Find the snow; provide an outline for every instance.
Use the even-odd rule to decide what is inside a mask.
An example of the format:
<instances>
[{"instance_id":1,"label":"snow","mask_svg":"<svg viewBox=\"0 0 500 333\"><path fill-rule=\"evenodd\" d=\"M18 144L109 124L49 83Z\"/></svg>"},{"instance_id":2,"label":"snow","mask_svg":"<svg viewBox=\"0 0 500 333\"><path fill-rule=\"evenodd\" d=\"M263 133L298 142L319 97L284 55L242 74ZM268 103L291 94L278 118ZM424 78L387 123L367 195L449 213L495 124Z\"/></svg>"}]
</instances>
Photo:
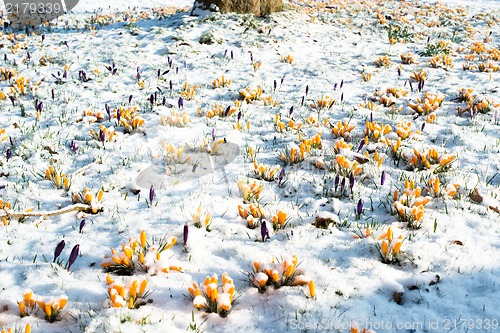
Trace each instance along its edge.
<instances>
[{"instance_id":1,"label":"snow","mask_svg":"<svg viewBox=\"0 0 500 333\"><path fill-rule=\"evenodd\" d=\"M428 5L403 1L330 1L327 9L318 2L286 1L286 10L262 19L235 14L189 17L190 1L83 1L42 33L13 38L6 32L0 35L3 57L0 89L7 97L0 101L1 216L21 212L33 213L20 219L17 214L0 223L0 328L23 328L30 322L33 332L153 332L201 330L206 332L316 330L348 332L352 324L378 332L498 331L500 199L499 71L462 70L464 65L486 63L469 49L478 41L488 49L499 49L499 1L447 1ZM122 244L130 244L135 260L144 247L146 272L140 264L131 273L140 280L148 278L148 299L136 309L109 307L107 273L100 263L111 260L111 250L124 259ZM194 308L188 289L194 282L202 286L206 277L226 273L233 280L237 291L227 317ZM394 208L394 191L405 192L404 180L413 180L424 196L431 195L418 230L411 229ZM314 281L316 298L310 297L307 285L288 285L259 292L252 279L270 282L265 273L254 271L254 261L267 263L283 275L282 262L292 266L297 255L300 282ZM57 321L49 324L40 309L21 319L17 306L28 289L39 299L69 298ZM449 169L439 173L439 161L425 170L411 170L410 161L416 150L423 154L434 148L440 157L457 156ZM396 263L384 264L377 247L388 227L404 240ZM431 67L431 57L418 54L441 39L449 42L454 68ZM270 238L263 243L260 225L251 230L238 212L238 204L249 210L250 204L262 207ZM437 107L435 124L409 107L428 92L445 98ZM380 19L395 25L398 14L415 35L412 41L391 43ZM50 214L71 207L75 192L83 197L85 187L92 196L91 204L98 212L73 211L62 214ZM380 140L373 136L359 150L370 117L379 124L389 124L393 131ZM477 106L486 98L489 110L458 115L457 108L467 109L471 104L459 100L461 88L473 88L471 103ZM354 126L341 150L334 152L336 138L329 126L340 122ZM335 183L336 153L342 153L349 163L342 195ZM115 118L118 107L122 120L137 107L137 114L145 124L130 133ZM387 145L397 143L396 125L409 122L412 135L401 140L400 162ZM386 93L387 88L404 89L408 94L395 99L394 109L382 105L376 91ZM72 185L68 192L44 178L49 164ZM255 163L285 169L284 178L256 176ZM264 186L261 193L243 199L237 184L240 179L251 190L251 183ZM251 103L240 100L240 90L262 88L262 97ZM280 155L300 157L301 141L308 140L304 161L285 166ZM216 104L237 109L227 117L206 117ZM290 218L283 229L273 229L272 217L282 210ZM428 75L421 93L410 76L422 68ZM99 142L100 125L116 133L112 141ZM11 90L19 77L29 78L25 94ZM65 268L72 249L79 243L80 254L69 271ZM441 192L426 190L430 176L440 177ZM411 52L419 64L403 64L399 55ZM64 239L66 245L57 261L52 263L54 249ZM130 278L110 273L116 283L130 287ZM349 179L355 160L362 168L352 185ZM227 86L213 89L212 82L222 77L233 82ZM156 257L160 242L173 243L174 236L178 241ZM391 62L387 69L374 63L386 55ZM169 124L168 118L182 117L185 111L190 120ZM220 301L227 305L231 300L225 286ZM199 214L202 228L194 227L193 214ZM144 229L149 243L143 247L139 236ZM317 218L334 222L319 229ZM374 160L375 150L383 159L379 168ZM313 138L321 132L321 146L315 146ZM186 246L183 241L185 224L189 226ZM363 199L362 214L357 213L358 200ZM322 101L328 101L324 109L313 108ZM380 182L382 170L387 171L384 185ZM163 16L152 7L166 7ZM44 103L38 119L36 105ZM373 74L366 83L361 73ZM483 198L474 201L473 189ZM457 195L448 194L457 183ZM81 70L91 80L84 82ZM407 192L415 193L408 181ZM87 222L79 234L81 220ZM99 202L99 189L105 193ZM105 105L110 106L110 120Z\"/></svg>"}]
</instances>

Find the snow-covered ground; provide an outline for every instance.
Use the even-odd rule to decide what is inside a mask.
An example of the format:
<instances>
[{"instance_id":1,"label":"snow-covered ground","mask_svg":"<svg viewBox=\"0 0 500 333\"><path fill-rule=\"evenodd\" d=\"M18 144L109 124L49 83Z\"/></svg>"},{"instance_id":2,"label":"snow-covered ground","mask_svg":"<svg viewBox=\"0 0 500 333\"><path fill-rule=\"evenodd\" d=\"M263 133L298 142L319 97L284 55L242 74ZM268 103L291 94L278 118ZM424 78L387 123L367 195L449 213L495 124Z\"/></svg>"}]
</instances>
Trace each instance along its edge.
<instances>
[{"instance_id":1,"label":"snow-covered ground","mask_svg":"<svg viewBox=\"0 0 500 333\"><path fill-rule=\"evenodd\" d=\"M500 12L497 1L449 1L445 4L401 1L372 1L286 2L286 10L261 19L246 15L189 16L191 1L84 1L50 27L28 34L3 30L1 37L0 164L0 328L24 330L27 323L33 332L168 332L173 331L242 332L320 331L349 332L353 325L381 332L495 332L499 330L500 130L499 64ZM189 289L195 281L203 294L205 277L219 275L219 306L227 304L233 283L236 291L228 316L195 309ZM118 297L122 283L127 289L147 278L149 294L128 304L129 293ZM45 305L67 295L67 303L59 314L46 317ZM69 271L65 267L76 244L79 251ZM21 318L19 307L27 290L25 315ZM54 252L63 239L65 246L54 263ZM173 245L156 257L161 242ZM269 237L263 241L262 222L266 221ZM144 229L148 245L142 247L140 234ZM269 281L259 289L255 286L261 278Z\"/></svg>"}]
</instances>

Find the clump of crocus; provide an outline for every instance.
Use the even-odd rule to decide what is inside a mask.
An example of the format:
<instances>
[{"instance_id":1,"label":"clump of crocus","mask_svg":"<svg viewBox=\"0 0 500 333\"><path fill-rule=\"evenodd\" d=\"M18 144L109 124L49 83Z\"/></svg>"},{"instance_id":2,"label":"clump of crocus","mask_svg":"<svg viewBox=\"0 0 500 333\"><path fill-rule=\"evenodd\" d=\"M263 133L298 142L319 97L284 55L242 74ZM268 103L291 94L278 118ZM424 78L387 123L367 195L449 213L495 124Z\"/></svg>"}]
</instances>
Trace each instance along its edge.
<instances>
[{"instance_id":1,"label":"clump of crocus","mask_svg":"<svg viewBox=\"0 0 500 333\"><path fill-rule=\"evenodd\" d=\"M298 259L296 255L290 255L279 261L272 257L263 262L258 261L254 261L252 271L247 274L252 284L259 289L259 292L263 293L270 287L278 289L284 286L290 286L309 285L311 296L315 298L315 291L314 284L309 284L312 280L306 276L302 270L297 268L298 266Z\"/></svg>"},{"instance_id":2,"label":"clump of crocus","mask_svg":"<svg viewBox=\"0 0 500 333\"><path fill-rule=\"evenodd\" d=\"M401 137L397 137L399 138L394 143L393 141L388 139L389 138L384 138L383 142L388 146L389 150L389 152L392 156L392 157L398 161L400 160L402 156L401 147Z\"/></svg>"},{"instance_id":3,"label":"clump of crocus","mask_svg":"<svg viewBox=\"0 0 500 333\"><path fill-rule=\"evenodd\" d=\"M347 143L344 139L345 138L339 138L341 139L337 139L334 143L333 151L337 154L341 153L341 151L345 149L348 150L352 150L353 146L351 143Z\"/></svg>"},{"instance_id":4,"label":"clump of crocus","mask_svg":"<svg viewBox=\"0 0 500 333\"><path fill-rule=\"evenodd\" d=\"M283 161L285 165L291 165L299 163L305 160L305 153L309 152L311 148L310 146L306 146L304 142L301 142L298 148L295 146L289 147L285 152L280 154L280 157L282 161Z\"/></svg>"},{"instance_id":5,"label":"clump of crocus","mask_svg":"<svg viewBox=\"0 0 500 333\"><path fill-rule=\"evenodd\" d=\"M443 54L438 55L436 54L430 59L431 60L426 62L427 65L434 68L438 68L438 67L446 69L453 68L454 64L452 59L449 55Z\"/></svg>"},{"instance_id":6,"label":"clump of crocus","mask_svg":"<svg viewBox=\"0 0 500 333\"><path fill-rule=\"evenodd\" d=\"M420 85L418 86L423 88L424 83L427 78L427 74L425 70L421 69L417 72L418 71L414 71L412 75L410 76L410 80L411 80L418 83Z\"/></svg>"},{"instance_id":7,"label":"clump of crocus","mask_svg":"<svg viewBox=\"0 0 500 333\"><path fill-rule=\"evenodd\" d=\"M414 181L405 180L401 195L397 188L393 194L394 206L397 215L401 222L408 222L408 227L412 229L416 229L420 228L424 214L424 206L432 200L430 196L421 197L422 191L421 187L415 186Z\"/></svg>"},{"instance_id":8,"label":"clump of crocus","mask_svg":"<svg viewBox=\"0 0 500 333\"><path fill-rule=\"evenodd\" d=\"M405 54L401 54L400 57L403 64L418 64L418 62L414 56L413 54L409 53Z\"/></svg>"},{"instance_id":9,"label":"clump of crocus","mask_svg":"<svg viewBox=\"0 0 500 333\"><path fill-rule=\"evenodd\" d=\"M69 178L66 174L60 172L55 168L51 165L46 169L45 174L45 178L53 183L55 187L59 189L63 189L64 188L68 192L71 186L71 182Z\"/></svg>"},{"instance_id":10,"label":"clump of crocus","mask_svg":"<svg viewBox=\"0 0 500 333\"><path fill-rule=\"evenodd\" d=\"M192 219L195 226L195 227L200 228L204 227L207 231L210 231L210 226L212 222L212 219L209 213L205 213L202 208L201 204L198 208L196 213L192 214Z\"/></svg>"},{"instance_id":11,"label":"clump of crocus","mask_svg":"<svg viewBox=\"0 0 500 333\"><path fill-rule=\"evenodd\" d=\"M373 73L371 72L366 72L364 69L361 74L362 76L363 81L365 82L369 82L371 79L373 75Z\"/></svg>"},{"instance_id":12,"label":"clump of crocus","mask_svg":"<svg viewBox=\"0 0 500 333\"><path fill-rule=\"evenodd\" d=\"M341 177L347 178L352 174L356 176L361 173L362 169L361 165L356 161L351 161L345 156L341 154L337 154L333 160L330 167L330 171L335 173Z\"/></svg>"},{"instance_id":13,"label":"clump of crocus","mask_svg":"<svg viewBox=\"0 0 500 333\"><path fill-rule=\"evenodd\" d=\"M443 185L438 177L434 176L431 176L427 181L427 186L426 190L429 195L433 197L448 196L446 197L453 198L457 193L457 192L459 185L456 183L449 183L448 185L444 186Z\"/></svg>"},{"instance_id":14,"label":"clump of crocus","mask_svg":"<svg viewBox=\"0 0 500 333\"><path fill-rule=\"evenodd\" d=\"M275 214L277 215L272 216L271 220L272 220L274 230L276 230L283 229L287 224L291 218L284 212L280 210Z\"/></svg>"},{"instance_id":15,"label":"clump of crocus","mask_svg":"<svg viewBox=\"0 0 500 333\"><path fill-rule=\"evenodd\" d=\"M219 286L219 280L217 275L207 276L202 286L194 282L187 288L193 301L194 308L201 309L208 313L217 313L222 317L226 317L232 308L236 291L233 280L226 272L221 275L222 282Z\"/></svg>"},{"instance_id":16,"label":"clump of crocus","mask_svg":"<svg viewBox=\"0 0 500 333\"><path fill-rule=\"evenodd\" d=\"M180 112L176 110L172 110L170 115L167 117L162 117L161 120L162 124L165 126L167 125L177 127L185 127L188 125L191 120L186 111L184 111Z\"/></svg>"},{"instance_id":17,"label":"clump of crocus","mask_svg":"<svg viewBox=\"0 0 500 333\"><path fill-rule=\"evenodd\" d=\"M332 107L335 101L335 100L327 95L323 96L325 97L320 98L317 100L310 103L310 107L318 111L321 110Z\"/></svg>"},{"instance_id":18,"label":"clump of crocus","mask_svg":"<svg viewBox=\"0 0 500 333\"><path fill-rule=\"evenodd\" d=\"M63 309L66 305L68 301L68 296L62 296L58 298L52 298L38 299L37 302L38 306L45 314L45 319L51 323L55 321L60 320L61 313Z\"/></svg>"},{"instance_id":19,"label":"clump of crocus","mask_svg":"<svg viewBox=\"0 0 500 333\"><path fill-rule=\"evenodd\" d=\"M398 122L396 126L396 133L400 139L404 140L408 139L411 137L420 134L420 131L413 131L413 126L411 122Z\"/></svg>"},{"instance_id":20,"label":"clump of crocus","mask_svg":"<svg viewBox=\"0 0 500 333\"><path fill-rule=\"evenodd\" d=\"M252 101L256 101L261 99L263 91L260 86L254 89L247 87L246 88L240 91L240 98L247 102L247 103L251 103Z\"/></svg>"},{"instance_id":21,"label":"clump of crocus","mask_svg":"<svg viewBox=\"0 0 500 333\"><path fill-rule=\"evenodd\" d=\"M224 118L230 116L238 111L237 107L233 107L229 106L225 107L219 104L215 104L211 110L207 111L205 115L207 118L211 118L215 117ZM200 115L201 113L201 109L198 111Z\"/></svg>"},{"instance_id":22,"label":"clump of crocus","mask_svg":"<svg viewBox=\"0 0 500 333\"><path fill-rule=\"evenodd\" d=\"M105 190L101 189L94 195L92 194L89 188L86 188L82 191L74 194L73 197L73 202L76 203L80 203L88 205L91 207L91 212L95 214L96 213L100 210L102 209L101 204L104 195L104 191Z\"/></svg>"},{"instance_id":23,"label":"clump of crocus","mask_svg":"<svg viewBox=\"0 0 500 333\"><path fill-rule=\"evenodd\" d=\"M214 80L213 79L212 86L215 90L215 88L228 87L230 84L231 86L232 80L227 79L223 76L220 78L218 78Z\"/></svg>"},{"instance_id":24,"label":"clump of crocus","mask_svg":"<svg viewBox=\"0 0 500 333\"><path fill-rule=\"evenodd\" d=\"M424 98L417 98L417 103L409 103L408 106L413 110L419 114L422 115L430 114L438 109L444 100L444 95L441 93L433 94L427 91Z\"/></svg>"},{"instance_id":25,"label":"clump of crocus","mask_svg":"<svg viewBox=\"0 0 500 333\"><path fill-rule=\"evenodd\" d=\"M301 137L303 136L299 133L298 137L300 142L304 144L306 149L306 152L309 152L311 148L314 149L321 149L322 147L322 142L321 138L322 136L322 132L320 132L308 139Z\"/></svg>"},{"instance_id":26,"label":"clump of crocus","mask_svg":"<svg viewBox=\"0 0 500 333\"><path fill-rule=\"evenodd\" d=\"M443 172L449 170L452 164L456 159L456 155L446 154L439 154L436 149L430 148L427 153L423 153L415 148L413 150L413 154L409 156L403 155L407 158L409 166L414 170L431 170L435 173Z\"/></svg>"},{"instance_id":27,"label":"clump of crocus","mask_svg":"<svg viewBox=\"0 0 500 333\"><path fill-rule=\"evenodd\" d=\"M255 229L258 225L258 221L254 220L255 219L261 220L266 217L265 216L263 209L259 206L255 204L250 204L248 208L245 207L241 205L238 205L238 212L240 216L241 217L247 221L247 226L251 229Z\"/></svg>"},{"instance_id":28,"label":"clump of crocus","mask_svg":"<svg viewBox=\"0 0 500 333\"><path fill-rule=\"evenodd\" d=\"M376 166L379 167L381 166L383 161L383 158L379 153L377 149L371 156L368 151L365 151L364 155L369 159L371 159Z\"/></svg>"},{"instance_id":29,"label":"clump of crocus","mask_svg":"<svg viewBox=\"0 0 500 333\"><path fill-rule=\"evenodd\" d=\"M108 287L108 295L109 299L107 303L109 307L119 308L126 307L130 309L136 309L150 301L146 298L152 293L147 289L148 281L146 278L130 278L122 283L116 282L111 275L107 275L106 280Z\"/></svg>"},{"instance_id":30,"label":"clump of crocus","mask_svg":"<svg viewBox=\"0 0 500 333\"><path fill-rule=\"evenodd\" d=\"M397 256L400 252L403 241L402 235L397 236L399 237L394 237L393 231L391 227L389 227L386 232L379 237L379 239L381 242L376 245L384 263L389 264L398 261L398 257Z\"/></svg>"},{"instance_id":31,"label":"clump of crocus","mask_svg":"<svg viewBox=\"0 0 500 333\"><path fill-rule=\"evenodd\" d=\"M277 166L271 166L264 164L259 164L254 160L253 166L254 164L253 174L256 179L259 179L267 181L271 181L275 180L278 176L280 171L280 167L276 165Z\"/></svg>"},{"instance_id":32,"label":"clump of crocus","mask_svg":"<svg viewBox=\"0 0 500 333\"><path fill-rule=\"evenodd\" d=\"M1 333L31 333L31 324L27 323L29 324L26 324L24 331L16 329L14 330L11 328L5 328L1 330Z\"/></svg>"},{"instance_id":33,"label":"clump of crocus","mask_svg":"<svg viewBox=\"0 0 500 333\"><path fill-rule=\"evenodd\" d=\"M387 56L387 55L383 56L379 56L374 62L374 63L377 67L381 67L388 68L391 64L391 62Z\"/></svg>"},{"instance_id":34,"label":"clump of crocus","mask_svg":"<svg viewBox=\"0 0 500 333\"><path fill-rule=\"evenodd\" d=\"M295 58L290 55L286 55L288 56L280 56L280 60L281 62L285 62L291 64L293 63L294 59Z\"/></svg>"},{"instance_id":35,"label":"clump of crocus","mask_svg":"<svg viewBox=\"0 0 500 333\"><path fill-rule=\"evenodd\" d=\"M92 108L87 109L89 110L83 110L83 115L84 119L82 120L85 120L91 123L96 122L100 122L104 121L105 117L102 111L92 111Z\"/></svg>"},{"instance_id":36,"label":"clump of crocus","mask_svg":"<svg viewBox=\"0 0 500 333\"><path fill-rule=\"evenodd\" d=\"M111 142L115 138L116 132L111 128L107 128L103 125L100 125L99 130L100 131L95 131L91 129L90 132L91 137L95 140L102 143L104 145L105 142Z\"/></svg>"},{"instance_id":37,"label":"clump of crocus","mask_svg":"<svg viewBox=\"0 0 500 333\"><path fill-rule=\"evenodd\" d=\"M188 82L185 82L180 93L181 98L182 98L185 100L190 100L194 99L196 90L199 87L196 85L190 86Z\"/></svg>"},{"instance_id":38,"label":"clump of crocus","mask_svg":"<svg viewBox=\"0 0 500 333\"><path fill-rule=\"evenodd\" d=\"M346 122L340 121L335 124L330 124L330 125L332 132L336 138L340 137L346 139L346 140L350 138L351 134L350 135L351 131L355 128L355 125L350 124L349 120L348 122Z\"/></svg>"},{"instance_id":39,"label":"clump of crocus","mask_svg":"<svg viewBox=\"0 0 500 333\"><path fill-rule=\"evenodd\" d=\"M375 121L367 121L366 123L365 134L365 144L368 143L368 140L373 140L371 141L377 142L381 140L383 140L384 136L389 133L393 131L390 125L386 124L380 124Z\"/></svg>"},{"instance_id":40,"label":"clump of crocus","mask_svg":"<svg viewBox=\"0 0 500 333\"><path fill-rule=\"evenodd\" d=\"M18 303L21 318L29 315L34 311L36 304L36 298L35 298L32 290L26 290L23 295L23 300L19 302Z\"/></svg>"},{"instance_id":41,"label":"clump of crocus","mask_svg":"<svg viewBox=\"0 0 500 333\"><path fill-rule=\"evenodd\" d=\"M460 102L464 102L468 106L464 107L457 106L456 109L459 116L465 113L472 117L474 115L478 113L487 113L496 108L500 107L500 105L488 99L484 96L480 94L474 94L474 90L471 88L468 89L462 88L459 92L458 98Z\"/></svg>"},{"instance_id":42,"label":"clump of crocus","mask_svg":"<svg viewBox=\"0 0 500 333\"><path fill-rule=\"evenodd\" d=\"M286 131L290 131L294 130L298 131L302 128L303 124L301 123L296 123L294 119L289 119L288 122L282 121L282 116L278 113L276 113L275 118L275 125L274 125L277 132L282 133Z\"/></svg>"},{"instance_id":43,"label":"clump of crocus","mask_svg":"<svg viewBox=\"0 0 500 333\"><path fill-rule=\"evenodd\" d=\"M128 243L122 244L121 250L112 249L110 253L105 255L104 259L101 265L106 271L120 275L131 275L137 270L146 272L151 275L162 273L167 273L171 271L181 271L181 267L169 264L166 256L162 256L162 252L171 248L176 242L176 237L162 237L156 245L147 241L146 232L142 229L139 239L134 237L130 239Z\"/></svg>"},{"instance_id":44,"label":"clump of crocus","mask_svg":"<svg viewBox=\"0 0 500 333\"><path fill-rule=\"evenodd\" d=\"M261 192L263 188L262 184L258 184L255 180L250 185L243 182L243 180L239 180L237 184L238 184L238 188L241 196L242 196L244 202L247 203L255 202L259 201Z\"/></svg>"}]
</instances>

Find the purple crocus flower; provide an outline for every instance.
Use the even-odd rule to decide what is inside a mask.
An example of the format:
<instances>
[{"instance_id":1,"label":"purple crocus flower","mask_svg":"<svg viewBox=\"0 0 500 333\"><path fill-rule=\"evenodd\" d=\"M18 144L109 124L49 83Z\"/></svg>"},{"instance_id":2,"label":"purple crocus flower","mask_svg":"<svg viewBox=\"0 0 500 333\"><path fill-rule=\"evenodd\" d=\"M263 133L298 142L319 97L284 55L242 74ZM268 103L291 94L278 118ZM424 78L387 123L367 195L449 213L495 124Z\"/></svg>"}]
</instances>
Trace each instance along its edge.
<instances>
[{"instance_id":1,"label":"purple crocus flower","mask_svg":"<svg viewBox=\"0 0 500 333\"><path fill-rule=\"evenodd\" d=\"M58 257L59 257L65 246L65 241L63 240L61 241L60 241L56 247L55 251L54 252L54 256L53 263L55 262Z\"/></svg>"},{"instance_id":2,"label":"purple crocus flower","mask_svg":"<svg viewBox=\"0 0 500 333\"><path fill-rule=\"evenodd\" d=\"M401 69L399 68L397 69L398 75L399 78L401 75Z\"/></svg>"},{"instance_id":3,"label":"purple crocus flower","mask_svg":"<svg viewBox=\"0 0 500 333\"><path fill-rule=\"evenodd\" d=\"M382 171L381 178L381 185L383 186L385 182L386 176L386 171L384 171L386 170Z\"/></svg>"},{"instance_id":4,"label":"purple crocus flower","mask_svg":"<svg viewBox=\"0 0 500 333\"><path fill-rule=\"evenodd\" d=\"M340 189L341 195L344 191L344 190L346 183L346 179L347 178L343 177L340 185Z\"/></svg>"},{"instance_id":5,"label":"purple crocus flower","mask_svg":"<svg viewBox=\"0 0 500 333\"><path fill-rule=\"evenodd\" d=\"M101 128L99 132L99 137L100 141L104 144L105 140L105 134L103 130Z\"/></svg>"},{"instance_id":6,"label":"purple crocus flower","mask_svg":"<svg viewBox=\"0 0 500 333\"><path fill-rule=\"evenodd\" d=\"M149 193L149 199L150 207L152 206L153 198L154 200L155 192L154 185L151 185Z\"/></svg>"},{"instance_id":7,"label":"purple crocus flower","mask_svg":"<svg viewBox=\"0 0 500 333\"><path fill-rule=\"evenodd\" d=\"M133 97L133 95L130 95L128 99L128 103L131 104Z\"/></svg>"},{"instance_id":8,"label":"purple crocus flower","mask_svg":"<svg viewBox=\"0 0 500 333\"><path fill-rule=\"evenodd\" d=\"M178 103L178 107L181 108L185 107L184 106L184 102L182 97L179 97Z\"/></svg>"},{"instance_id":9,"label":"purple crocus flower","mask_svg":"<svg viewBox=\"0 0 500 333\"><path fill-rule=\"evenodd\" d=\"M10 94L9 98L12 103L13 106L15 106L15 97L11 95Z\"/></svg>"},{"instance_id":10,"label":"purple crocus flower","mask_svg":"<svg viewBox=\"0 0 500 333\"><path fill-rule=\"evenodd\" d=\"M86 220L84 219L82 219L79 226L79 233L82 233L82 231L86 223Z\"/></svg>"},{"instance_id":11,"label":"purple crocus flower","mask_svg":"<svg viewBox=\"0 0 500 333\"><path fill-rule=\"evenodd\" d=\"M277 82L278 81L274 80L273 87L274 87L274 91L276 91L277 87Z\"/></svg>"},{"instance_id":12,"label":"purple crocus flower","mask_svg":"<svg viewBox=\"0 0 500 333\"><path fill-rule=\"evenodd\" d=\"M41 38L42 42L43 43L45 39L45 34L42 34Z\"/></svg>"},{"instance_id":13,"label":"purple crocus flower","mask_svg":"<svg viewBox=\"0 0 500 333\"><path fill-rule=\"evenodd\" d=\"M52 100L56 99L55 98L55 92L54 88L52 88L51 93Z\"/></svg>"},{"instance_id":14,"label":"purple crocus flower","mask_svg":"<svg viewBox=\"0 0 500 333\"><path fill-rule=\"evenodd\" d=\"M370 122L373 122L373 112L370 112Z\"/></svg>"},{"instance_id":15,"label":"purple crocus flower","mask_svg":"<svg viewBox=\"0 0 500 333\"><path fill-rule=\"evenodd\" d=\"M351 192L352 192L355 182L354 174L351 171L349 178L349 185Z\"/></svg>"},{"instance_id":16,"label":"purple crocus flower","mask_svg":"<svg viewBox=\"0 0 500 333\"><path fill-rule=\"evenodd\" d=\"M342 78L340 85L340 89L342 89L344 82L344 81Z\"/></svg>"},{"instance_id":17,"label":"purple crocus flower","mask_svg":"<svg viewBox=\"0 0 500 333\"><path fill-rule=\"evenodd\" d=\"M285 78L285 75L283 75L280 82L280 87L283 83Z\"/></svg>"},{"instance_id":18,"label":"purple crocus flower","mask_svg":"<svg viewBox=\"0 0 500 333\"><path fill-rule=\"evenodd\" d=\"M340 176L337 174L334 180L334 189L336 192L340 181Z\"/></svg>"},{"instance_id":19,"label":"purple crocus flower","mask_svg":"<svg viewBox=\"0 0 500 333\"><path fill-rule=\"evenodd\" d=\"M105 109L108 115L108 118L111 119L111 113L109 105L106 103L105 105Z\"/></svg>"},{"instance_id":20,"label":"purple crocus flower","mask_svg":"<svg viewBox=\"0 0 500 333\"><path fill-rule=\"evenodd\" d=\"M357 213L359 217L363 212L363 202L361 198L360 198L357 204Z\"/></svg>"},{"instance_id":21,"label":"purple crocus flower","mask_svg":"<svg viewBox=\"0 0 500 333\"><path fill-rule=\"evenodd\" d=\"M342 93L341 96L341 103L343 103L344 99L344 93Z\"/></svg>"},{"instance_id":22,"label":"purple crocus flower","mask_svg":"<svg viewBox=\"0 0 500 333\"><path fill-rule=\"evenodd\" d=\"M363 148L365 144L365 140L363 139L362 139L358 147L357 152L358 152Z\"/></svg>"},{"instance_id":23,"label":"purple crocus flower","mask_svg":"<svg viewBox=\"0 0 500 333\"><path fill-rule=\"evenodd\" d=\"M241 109L238 113L237 117L237 121L239 122L241 118L242 114Z\"/></svg>"},{"instance_id":24,"label":"purple crocus flower","mask_svg":"<svg viewBox=\"0 0 500 333\"><path fill-rule=\"evenodd\" d=\"M224 52L223 58L224 57L225 59L228 51L228 50L227 48Z\"/></svg>"},{"instance_id":25,"label":"purple crocus flower","mask_svg":"<svg viewBox=\"0 0 500 333\"><path fill-rule=\"evenodd\" d=\"M77 258L79 254L79 244L78 244L74 246L70 254L68 261L67 271L69 271L71 267Z\"/></svg>"},{"instance_id":26,"label":"purple crocus flower","mask_svg":"<svg viewBox=\"0 0 500 333\"><path fill-rule=\"evenodd\" d=\"M285 175L285 168L281 168L278 178L278 186L281 186Z\"/></svg>"},{"instance_id":27,"label":"purple crocus flower","mask_svg":"<svg viewBox=\"0 0 500 333\"><path fill-rule=\"evenodd\" d=\"M7 148L6 153L6 158L8 162L10 158L12 158L13 153L12 152L11 148Z\"/></svg>"},{"instance_id":28,"label":"purple crocus flower","mask_svg":"<svg viewBox=\"0 0 500 333\"><path fill-rule=\"evenodd\" d=\"M305 96L307 96L309 91L309 87L310 86L306 85L305 92Z\"/></svg>"},{"instance_id":29,"label":"purple crocus flower","mask_svg":"<svg viewBox=\"0 0 500 333\"><path fill-rule=\"evenodd\" d=\"M117 110L117 121L119 125L121 118L121 112L119 108Z\"/></svg>"},{"instance_id":30,"label":"purple crocus flower","mask_svg":"<svg viewBox=\"0 0 500 333\"><path fill-rule=\"evenodd\" d=\"M171 92L173 88L173 84L171 80L169 82L169 88Z\"/></svg>"},{"instance_id":31,"label":"purple crocus flower","mask_svg":"<svg viewBox=\"0 0 500 333\"><path fill-rule=\"evenodd\" d=\"M291 106L289 112L289 116L291 116L294 110L294 106Z\"/></svg>"},{"instance_id":32,"label":"purple crocus flower","mask_svg":"<svg viewBox=\"0 0 500 333\"><path fill-rule=\"evenodd\" d=\"M234 55L232 49L230 53L231 59L234 59Z\"/></svg>"},{"instance_id":33,"label":"purple crocus flower","mask_svg":"<svg viewBox=\"0 0 500 333\"><path fill-rule=\"evenodd\" d=\"M301 102L301 106L303 106L305 101L305 96L302 96Z\"/></svg>"},{"instance_id":34,"label":"purple crocus flower","mask_svg":"<svg viewBox=\"0 0 500 333\"><path fill-rule=\"evenodd\" d=\"M424 122L423 122L421 127L421 131L423 131L425 127L426 123Z\"/></svg>"},{"instance_id":35,"label":"purple crocus flower","mask_svg":"<svg viewBox=\"0 0 500 333\"><path fill-rule=\"evenodd\" d=\"M183 239L184 245L186 248L187 244L188 236L189 231L188 224L185 224L183 230Z\"/></svg>"},{"instance_id":36,"label":"purple crocus flower","mask_svg":"<svg viewBox=\"0 0 500 333\"><path fill-rule=\"evenodd\" d=\"M213 142L214 140L215 142L216 136L216 129L214 128L212 128L211 134Z\"/></svg>"},{"instance_id":37,"label":"purple crocus flower","mask_svg":"<svg viewBox=\"0 0 500 333\"><path fill-rule=\"evenodd\" d=\"M166 97L164 96L162 101L162 105L165 106L166 104Z\"/></svg>"},{"instance_id":38,"label":"purple crocus flower","mask_svg":"<svg viewBox=\"0 0 500 333\"><path fill-rule=\"evenodd\" d=\"M269 236L269 232L266 223L266 221L262 221L261 226L261 230L262 242L265 242L266 238L270 238Z\"/></svg>"}]
</instances>

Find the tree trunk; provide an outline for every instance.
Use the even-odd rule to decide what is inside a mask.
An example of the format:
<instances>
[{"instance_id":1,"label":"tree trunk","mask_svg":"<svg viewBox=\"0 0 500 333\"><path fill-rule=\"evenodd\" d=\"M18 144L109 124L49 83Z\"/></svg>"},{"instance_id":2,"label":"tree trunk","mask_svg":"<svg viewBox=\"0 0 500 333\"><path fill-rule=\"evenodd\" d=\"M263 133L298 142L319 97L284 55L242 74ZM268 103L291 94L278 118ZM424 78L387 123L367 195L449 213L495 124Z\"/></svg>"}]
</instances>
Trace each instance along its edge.
<instances>
[{"instance_id":1,"label":"tree trunk","mask_svg":"<svg viewBox=\"0 0 500 333\"><path fill-rule=\"evenodd\" d=\"M270 13L282 10L283 5L282 0L195 0L192 12L194 16L198 10L203 10L218 11L222 13L234 12L237 13L250 13L260 17L270 14Z\"/></svg>"}]
</instances>

